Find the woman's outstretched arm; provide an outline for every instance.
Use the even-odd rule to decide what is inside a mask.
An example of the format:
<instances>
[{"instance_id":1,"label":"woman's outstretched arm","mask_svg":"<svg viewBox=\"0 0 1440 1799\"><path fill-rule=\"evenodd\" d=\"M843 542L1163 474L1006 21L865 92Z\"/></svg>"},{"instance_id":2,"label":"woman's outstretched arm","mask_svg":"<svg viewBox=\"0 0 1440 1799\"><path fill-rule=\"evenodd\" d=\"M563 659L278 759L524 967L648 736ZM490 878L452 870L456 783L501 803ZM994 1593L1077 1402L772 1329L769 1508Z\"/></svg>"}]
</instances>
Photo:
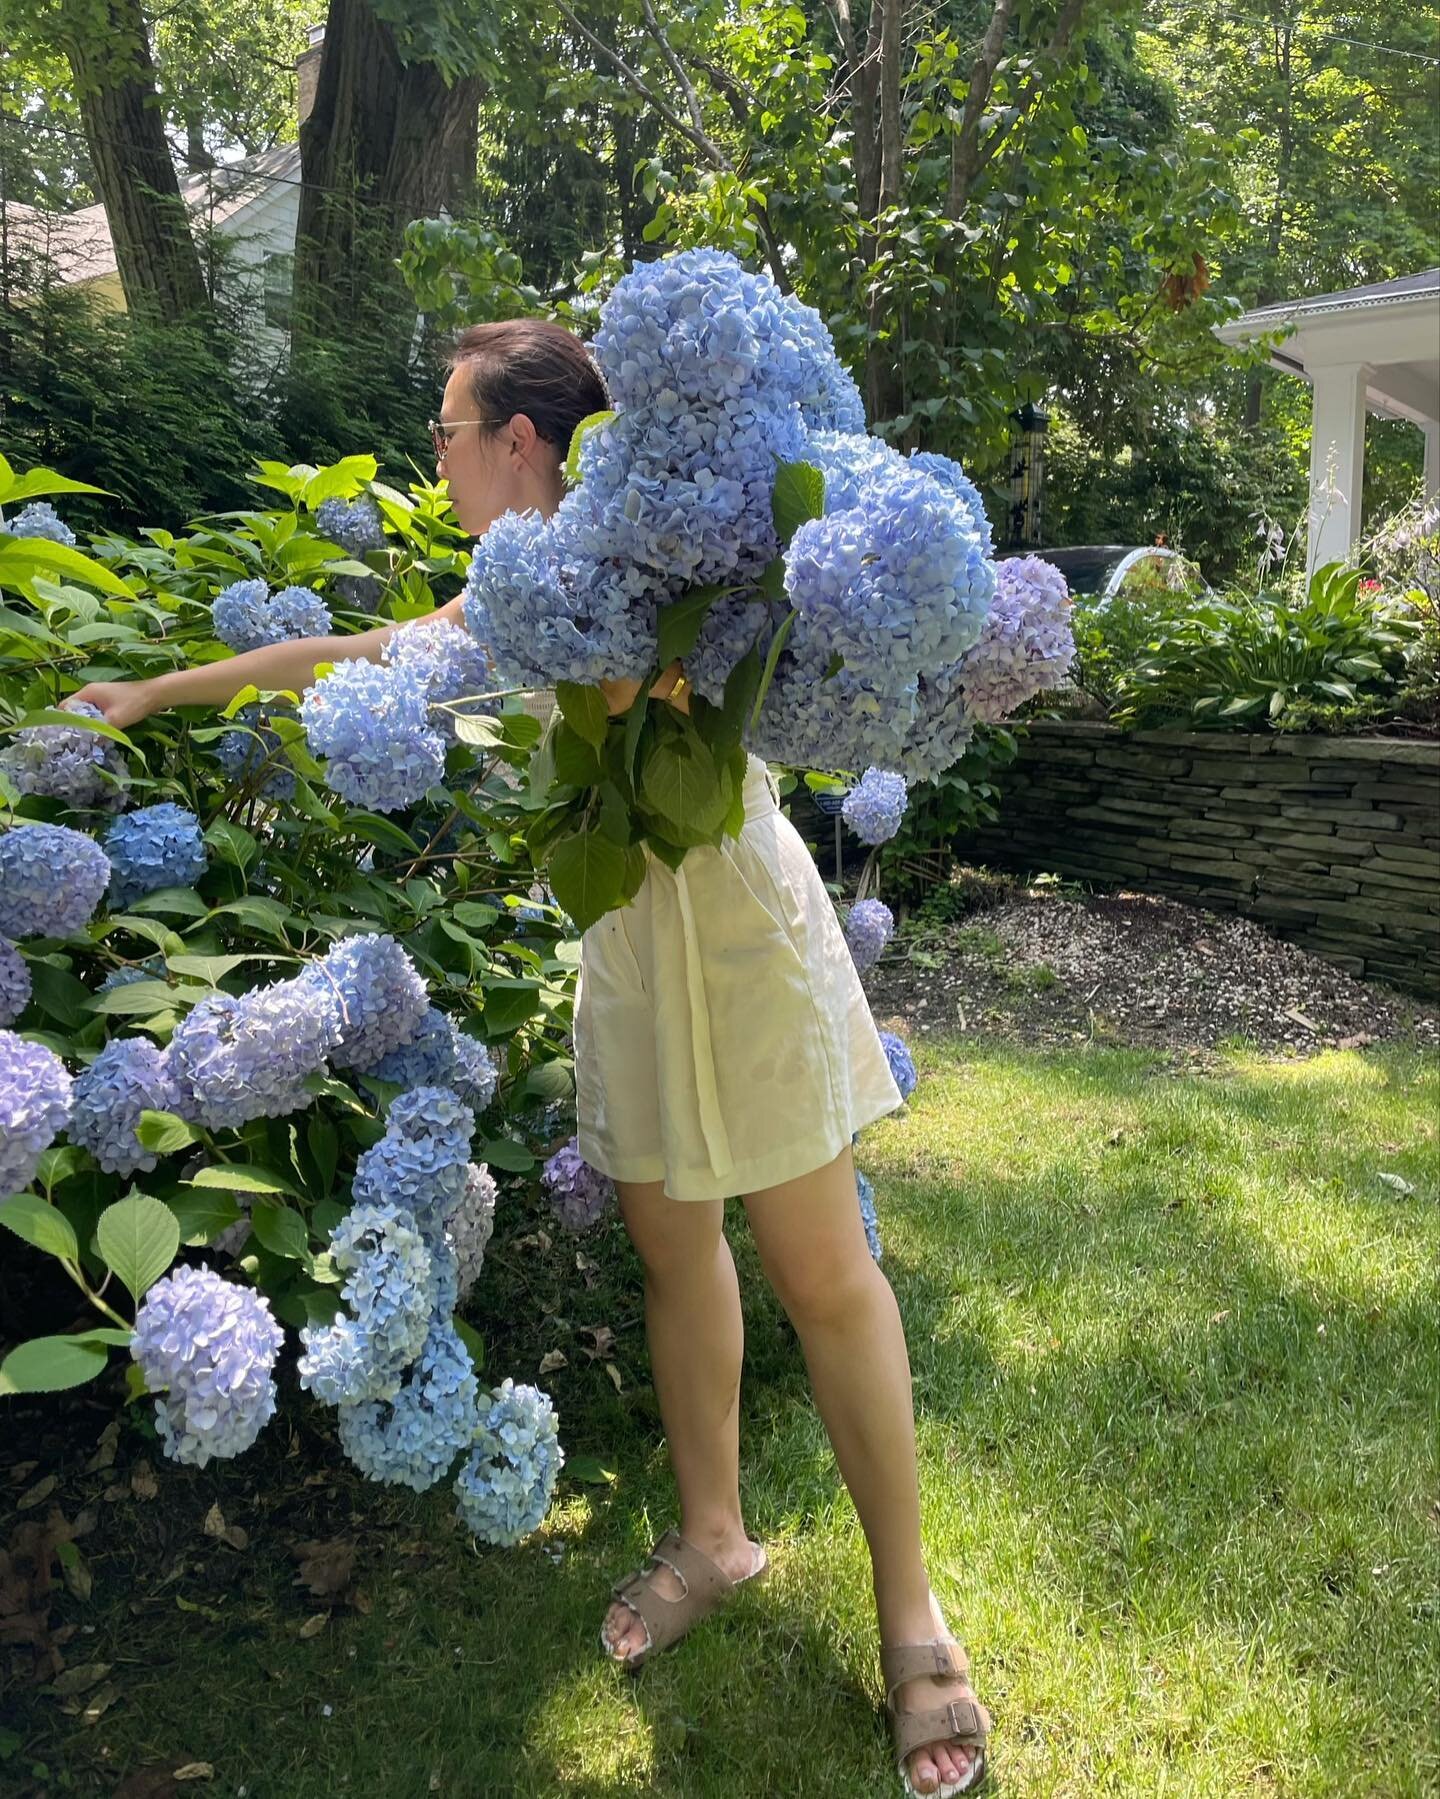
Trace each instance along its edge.
<instances>
[{"instance_id":1,"label":"woman's outstretched arm","mask_svg":"<svg viewBox=\"0 0 1440 1799\"><path fill-rule=\"evenodd\" d=\"M122 729L156 712L180 705L211 705L221 708L246 686L299 693L313 684L318 663L362 659L378 662L387 639L413 621L392 621L361 633L287 640L200 666L177 669L133 681L91 683L66 698L71 701L84 700L98 707L108 722ZM458 598L422 617L428 619L443 618L463 630L462 601Z\"/></svg>"}]
</instances>

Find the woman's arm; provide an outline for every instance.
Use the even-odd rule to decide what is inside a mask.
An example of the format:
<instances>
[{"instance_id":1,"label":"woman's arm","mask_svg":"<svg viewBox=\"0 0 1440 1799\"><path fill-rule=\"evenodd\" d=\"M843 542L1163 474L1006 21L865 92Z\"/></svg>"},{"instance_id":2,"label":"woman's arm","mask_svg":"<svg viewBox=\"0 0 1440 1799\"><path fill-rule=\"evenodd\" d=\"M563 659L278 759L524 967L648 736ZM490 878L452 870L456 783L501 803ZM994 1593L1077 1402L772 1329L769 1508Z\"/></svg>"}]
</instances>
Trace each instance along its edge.
<instances>
[{"instance_id":1,"label":"woman's arm","mask_svg":"<svg viewBox=\"0 0 1440 1799\"><path fill-rule=\"evenodd\" d=\"M364 658L378 663L384 645L397 630L414 621L392 621L362 633L288 640L200 666L177 669L136 681L91 683L66 698L92 702L110 722L121 729L153 713L181 705L225 705L245 686L299 693L314 683L316 664ZM426 619L442 618L464 629L461 598L422 616Z\"/></svg>"}]
</instances>

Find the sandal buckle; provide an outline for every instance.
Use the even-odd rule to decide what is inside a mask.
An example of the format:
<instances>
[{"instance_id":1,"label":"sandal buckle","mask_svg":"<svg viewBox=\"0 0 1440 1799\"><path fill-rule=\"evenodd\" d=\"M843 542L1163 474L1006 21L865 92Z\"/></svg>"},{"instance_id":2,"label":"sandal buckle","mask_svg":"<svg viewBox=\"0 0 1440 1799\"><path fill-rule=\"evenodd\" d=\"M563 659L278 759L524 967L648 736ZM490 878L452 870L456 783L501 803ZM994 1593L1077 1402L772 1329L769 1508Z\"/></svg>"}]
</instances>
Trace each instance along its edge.
<instances>
[{"instance_id":1,"label":"sandal buckle","mask_svg":"<svg viewBox=\"0 0 1440 1799\"><path fill-rule=\"evenodd\" d=\"M951 1734L957 1737L975 1737L980 1735L978 1714L973 1702L967 1699L949 1701L946 1708Z\"/></svg>"}]
</instances>

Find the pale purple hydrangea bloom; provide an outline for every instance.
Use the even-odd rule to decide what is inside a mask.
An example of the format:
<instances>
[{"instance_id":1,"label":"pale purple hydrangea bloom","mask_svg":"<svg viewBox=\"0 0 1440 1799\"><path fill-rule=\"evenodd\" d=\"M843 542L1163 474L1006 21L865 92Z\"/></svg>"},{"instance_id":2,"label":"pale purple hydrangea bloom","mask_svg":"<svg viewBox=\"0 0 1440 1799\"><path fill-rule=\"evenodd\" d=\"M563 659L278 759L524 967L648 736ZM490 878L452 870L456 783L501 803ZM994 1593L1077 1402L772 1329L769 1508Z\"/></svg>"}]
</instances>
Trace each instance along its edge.
<instances>
[{"instance_id":1,"label":"pale purple hydrangea bloom","mask_svg":"<svg viewBox=\"0 0 1440 1799\"><path fill-rule=\"evenodd\" d=\"M445 740L430 724L426 683L410 668L374 664L359 657L338 664L304 693L299 711L313 751L327 760L326 783L347 802L384 813L411 805L444 776Z\"/></svg>"},{"instance_id":2,"label":"pale purple hydrangea bloom","mask_svg":"<svg viewBox=\"0 0 1440 1799\"><path fill-rule=\"evenodd\" d=\"M321 502L315 513L315 524L319 533L355 557L384 547L385 539L382 517L375 501L370 496L362 496L350 502L337 497Z\"/></svg>"},{"instance_id":3,"label":"pale purple hydrangea bloom","mask_svg":"<svg viewBox=\"0 0 1440 1799\"><path fill-rule=\"evenodd\" d=\"M903 776L871 766L866 770L860 782L846 795L842 808L842 817L861 842L874 846L892 839L898 831L907 805L907 787Z\"/></svg>"},{"instance_id":4,"label":"pale purple hydrangea bloom","mask_svg":"<svg viewBox=\"0 0 1440 1799\"><path fill-rule=\"evenodd\" d=\"M125 766L115 742L82 726L40 725L17 732L10 746L0 753L0 765L21 794L57 798L74 809L113 809L125 803ZM103 721L103 713L89 702L70 701L63 709Z\"/></svg>"},{"instance_id":5,"label":"pale purple hydrangea bloom","mask_svg":"<svg viewBox=\"0 0 1440 1799\"><path fill-rule=\"evenodd\" d=\"M150 1390L158 1392L155 1417L167 1457L202 1469L213 1458L232 1458L250 1447L275 1409L276 1389L271 1373L284 1336L264 1297L249 1287L228 1283L210 1269L181 1266L150 1288L137 1314L131 1352Z\"/></svg>"},{"instance_id":6,"label":"pale purple hydrangea bloom","mask_svg":"<svg viewBox=\"0 0 1440 1799\"><path fill-rule=\"evenodd\" d=\"M558 1435L558 1421L550 1397L531 1385L518 1385L509 1377L486 1398L482 1397L470 1455L454 1482L458 1517L480 1541L496 1546L515 1546L540 1525L548 1509L558 1474L565 1459Z\"/></svg>"},{"instance_id":7,"label":"pale purple hydrangea bloom","mask_svg":"<svg viewBox=\"0 0 1440 1799\"><path fill-rule=\"evenodd\" d=\"M361 933L338 940L324 956L313 961L300 978L321 994L338 1018L339 1036L331 1058L337 1066L369 1073L391 1052L412 1041L424 1022L430 1005L424 982L404 948L388 933Z\"/></svg>"},{"instance_id":8,"label":"pale purple hydrangea bloom","mask_svg":"<svg viewBox=\"0 0 1440 1799\"><path fill-rule=\"evenodd\" d=\"M332 620L324 601L313 589L291 585L271 595L265 582L257 578L239 580L217 594L212 604L212 622L216 636L237 652L241 653L282 641L329 634Z\"/></svg>"},{"instance_id":9,"label":"pale purple hydrangea bloom","mask_svg":"<svg viewBox=\"0 0 1440 1799\"><path fill-rule=\"evenodd\" d=\"M262 796L284 800L294 795L296 784L295 771L286 760L279 735L263 721L273 710L291 718L296 716L292 708L263 708L257 701L240 708L234 716L237 728L214 741L213 752L228 779L237 785L252 779L263 765L265 771L257 789Z\"/></svg>"},{"instance_id":10,"label":"pale purple hydrangea bloom","mask_svg":"<svg viewBox=\"0 0 1440 1799\"><path fill-rule=\"evenodd\" d=\"M177 1109L183 1117L213 1129L235 1128L257 1117L278 1117L309 1106L312 1096L303 1085L310 1075L322 1073L339 1040L340 1022L333 1000L303 976L252 990L241 998L220 992L205 996L176 1026L166 1053L179 1096Z\"/></svg>"},{"instance_id":11,"label":"pale purple hydrangea bloom","mask_svg":"<svg viewBox=\"0 0 1440 1799\"><path fill-rule=\"evenodd\" d=\"M338 1415L338 1435L343 1450L367 1478L424 1492L444 1476L474 1435L479 1387L470 1355L449 1320L433 1322L419 1356L394 1399L387 1404L342 1405Z\"/></svg>"},{"instance_id":12,"label":"pale purple hydrangea bloom","mask_svg":"<svg viewBox=\"0 0 1440 1799\"><path fill-rule=\"evenodd\" d=\"M873 1185L865 1174L857 1168L856 1175L858 1201L868 1246L873 1259L878 1263L883 1257L883 1247L879 1233L875 1191Z\"/></svg>"},{"instance_id":13,"label":"pale purple hydrangea bloom","mask_svg":"<svg viewBox=\"0 0 1440 1799\"><path fill-rule=\"evenodd\" d=\"M542 1182L555 1217L568 1230L578 1233L591 1229L599 1220L615 1197L615 1188L610 1178L588 1164L578 1153L578 1139L574 1138L547 1160L543 1166Z\"/></svg>"},{"instance_id":14,"label":"pale purple hydrangea bloom","mask_svg":"<svg viewBox=\"0 0 1440 1799\"><path fill-rule=\"evenodd\" d=\"M20 824L0 835L0 936L14 940L34 936L62 938L79 932L89 922L110 880L111 864L103 849L89 837L67 826L48 824Z\"/></svg>"},{"instance_id":15,"label":"pale purple hydrangea bloom","mask_svg":"<svg viewBox=\"0 0 1440 1799\"><path fill-rule=\"evenodd\" d=\"M465 1189L458 1203L446 1217L446 1233L457 1267L457 1305L467 1298L482 1269L485 1253L493 1232L498 1191L496 1183L487 1166L473 1163L468 1166Z\"/></svg>"},{"instance_id":16,"label":"pale purple hydrangea bloom","mask_svg":"<svg viewBox=\"0 0 1440 1799\"><path fill-rule=\"evenodd\" d=\"M998 564L996 594L979 641L960 661L959 682L967 715L980 722L999 722L1040 691L1053 688L1062 681L1074 654L1068 586L1060 571L1040 557L1026 556Z\"/></svg>"},{"instance_id":17,"label":"pale purple hydrangea bloom","mask_svg":"<svg viewBox=\"0 0 1440 1799\"><path fill-rule=\"evenodd\" d=\"M200 821L193 812L172 802L163 802L124 814L110 825L104 837L104 849L111 866L109 893L111 905L122 909L136 900L167 887L191 887L204 873L207 866L207 850Z\"/></svg>"},{"instance_id":18,"label":"pale purple hydrangea bloom","mask_svg":"<svg viewBox=\"0 0 1440 1799\"><path fill-rule=\"evenodd\" d=\"M136 1132L142 1110L176 1111L180 1101L165 1053L146 1038L112 1039L75 1079L73 1108L69 1132L71 1140L90 1151L105 1171L129 1175L138 1170L151 1171L158 1165L158 1154L142 1146Z\"/></svg>"},{"instance_id":19,"label":"pale purple hydrangea bloom","mask_svg":"<svg viewBox=\"0 0 1440 1799\"><path fill-rule=\"evenodd\" d=\"M0 528L17 537L48 540L66 547L73 547L77 540L74 531L60 519L52 504L44 500L31 502L12 518L0 522Z\"/></svg>"},{"instance_id":20,"label":"pale purple hydrangea bloom","mask_svg":"<svg viewBox=\"0 0 1440 1799\"><path fill-rule=\"evenodd\" d=\"M915 1090L918 1079L912 1056L904 1040L894 1033L882 1031L879 1035L894 1079L904 1099L908 1100Z\"/></svg>"},{"instance_id":21,"label":"pale purple hydrangea bloom","mask_svg":"<svg viewBox=\"0 0 1440 1799\"><path fill-rule=\"evenodd\" d=\"M876 898L855 902L850 908L845 924L845 936L858 972L864 973L877 962L894 933L895 923L892 911L885 903Z\"/></svg>"},{"instance_id":22,"label":"pale purple hydrangea bloom","mask_svg":"<svg viewBox=\"0 0 1440 1799\"><path fill-rule=\"evenodd\" d=\"M71 1114L72 1080L61 1059L46 1047L32 1043L10 1030L0 1030L0 1199L21 1190L33 1180L42 1155L67 1124Z\"/></svg>"},{"instance_id":23,"label":"pale purple hydrangea bloom","mask_svg":"<svg viewBox=\"0 0 1440 1799\"><path fill-rule=\"evenodd\" d=\"M300 1334L304 1352L297 1364L301 1385L329 1404L346 1405L391 1398L398 1393L405 1370L422 1350L435 1307L439 1271L432 1250L410 1212L391 1205L357 1203L331 1234L333 1261L348 1275L339 1291L352 1310L327 1325L303 1327Z\"/></svg>"},{"instance_id":24,"label":"pale purple hydrangea bloom","mask_svg":"<svg viewBox=\"0 0 1440 1799\"><path fill-rule=\"evenodd\" d=\"M21 1016L29 1002L32 988L32 979L27 962L17 949L7 941L0 939L0 1028L12 1025Z\"/></svg>"}]
</instances>

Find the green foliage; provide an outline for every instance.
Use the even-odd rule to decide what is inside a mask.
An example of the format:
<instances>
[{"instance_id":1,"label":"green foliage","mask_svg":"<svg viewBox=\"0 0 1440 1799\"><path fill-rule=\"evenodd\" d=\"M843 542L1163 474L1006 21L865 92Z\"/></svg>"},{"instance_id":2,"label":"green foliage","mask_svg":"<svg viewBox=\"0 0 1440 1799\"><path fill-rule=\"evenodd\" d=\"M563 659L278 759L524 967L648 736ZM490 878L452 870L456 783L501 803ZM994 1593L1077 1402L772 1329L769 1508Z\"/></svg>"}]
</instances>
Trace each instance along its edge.
<instances>
[{"instance_id":1,"label":"green foliage","mask_svg":"<svg viewBox=\"0 0 1440 1799\"><path fill-rule=\"evenodd\" d=\"M1015 732L1000 726L980 726L960 762L937 781L913 791L898 833L877 851L881 886L887 897L906 902L922 901L930 892L947 887L956 864L955 843L962 834L997 818L1000 796L997 781L1001 771L1015 758L1017 747Z\"/></svg>"},{"instance_id":2,"label":"green foliage","mask_svg":"<svg viewBox=\"0 0 1440 1799\"><path fill-rule=\"evenodd\" d=\"M1119 677L1119 721L1139 725L1181 723L1198 727L1239 728L1282 727L1292 705L1306 706L1303 717L1314 720L1316 706L1366 707L1377 701L1392 704L1406 673L1406 650L1420 632L1414 608L1361 590L1359 572L1331 563L1315 571L1302 595L1295 597L1278 587L1198 604L1182 616L1161 623L1135 665Z\"/></svg>"},{"instance_id":3,"label":"green foliage","mask_svg":"<svg viewBox=\"0 0 1440 1799\"><path fill-rule=\"evenodd\" d=\"M280 742L269 762L232 786L209 752L228 724L202 708L157 714L124 732L96 724L123 752L126 805L173 799L199 816L211 854L195 887L167 890L97 917L71 939L22 945L34 978L33 999L15 1026L81 1070L112 1037L137 1035L164 1046L182 1016L212 992L236 994L291 976L340 937L359 931L389 933L407 949L438 1005L498 1056L502 1088L478 1128L474 1156L523 1189L555 1139L572 1086L568 1038L578 954L557 921L513 929L514 909L534 883L521 785L538 727L526 713L501 708L479 746L451 749L444 780L409 811L378 818L328 792L293 711L248 688L226 710L257 698ZM136 1303L178 1256L218 1257L228 1278L253 1281L291 1327L334 1313L336 1275L324 1250L343 1209L356 1156L379 1137L394 1087L360 1074L311 1079L312 1105L291 1115L212 1131L157 1110L139 1128L158 1165L132 1180L103 1172L88 1151L63 1142L44 1156L35 1189L0 1204L0 1222L35 1255L53 1257L107 1321L105 1333L35 1339L14 1352L0 1372L0 1391L51 1390L98 1374L108 1347L125 1344ZM405 493L376 481L374 457L355 457L334 468L263 463L260 477L274 504L203 519L181 534L154 528L137 540L108 532L63 572L8 563L5 549L34 542L0 538L0 732L78 718L51 708L76 686L227 656L210 625L212 594L242 574L330 587L345 574L373 573L392 617L424 616L454 591L463 565L462 540L442 495L422 484ZM371 495L387 522L387 546L359 564L318 534L313 510L327 497ZM108 815L72 814L59 799L21 795L0 771L0 831L25 820L53 820L96 832ZM62 492L66 483L46 470L19 477L0 463L0 491ZM294 775L294 799L268 798L260 789L277 763ZM139 967L149 977L99 993L105 975ZM245 1240L223 1253L210 1246L246 1216ZM336 630L372 621L340 610Z\"/></svg>"}]
</instances>

